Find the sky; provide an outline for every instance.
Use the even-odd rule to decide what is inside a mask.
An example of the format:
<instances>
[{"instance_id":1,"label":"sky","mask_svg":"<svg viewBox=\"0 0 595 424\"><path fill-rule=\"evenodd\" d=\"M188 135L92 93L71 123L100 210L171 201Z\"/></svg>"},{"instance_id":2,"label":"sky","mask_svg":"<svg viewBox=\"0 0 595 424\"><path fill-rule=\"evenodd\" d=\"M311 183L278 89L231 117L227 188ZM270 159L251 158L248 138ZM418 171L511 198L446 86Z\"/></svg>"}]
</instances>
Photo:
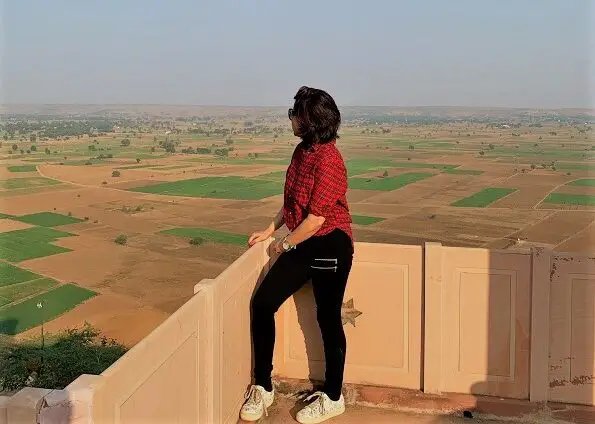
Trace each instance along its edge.
<instances>
[{"instance_id":1,"label":"sky","mask_svg":"<svg viewBox=\"0 0 595 424\"><path fill-rule=\"evenodd\" d=\"M274 0L3 0L1 12L0 96L3 103L54 104L172 104L248 106L278 106L291 104L295 93L302 84L329 91L339 105L362 106L472 106L485 107L582 108L595 107L595 0L302 0L298 1Z\"/></svg>"}]
</instances>

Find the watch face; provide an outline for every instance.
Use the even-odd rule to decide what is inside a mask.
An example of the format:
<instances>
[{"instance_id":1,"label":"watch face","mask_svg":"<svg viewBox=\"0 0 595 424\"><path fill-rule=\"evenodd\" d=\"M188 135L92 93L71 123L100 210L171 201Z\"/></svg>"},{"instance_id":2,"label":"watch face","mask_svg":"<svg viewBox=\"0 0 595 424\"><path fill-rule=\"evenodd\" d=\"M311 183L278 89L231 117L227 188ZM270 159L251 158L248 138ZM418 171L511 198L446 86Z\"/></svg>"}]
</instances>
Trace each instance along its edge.
<instances>
[{"instance_id":1,"label":"watch face","mask_svg":"<svg viewBox=\"0 0 595 424\"><path fill-rule=\"evenodd\" d=\"M282 245L283 250L288 250L289 248L289 244L287 242L283 242Z\"/></svg>"}]
</instances>

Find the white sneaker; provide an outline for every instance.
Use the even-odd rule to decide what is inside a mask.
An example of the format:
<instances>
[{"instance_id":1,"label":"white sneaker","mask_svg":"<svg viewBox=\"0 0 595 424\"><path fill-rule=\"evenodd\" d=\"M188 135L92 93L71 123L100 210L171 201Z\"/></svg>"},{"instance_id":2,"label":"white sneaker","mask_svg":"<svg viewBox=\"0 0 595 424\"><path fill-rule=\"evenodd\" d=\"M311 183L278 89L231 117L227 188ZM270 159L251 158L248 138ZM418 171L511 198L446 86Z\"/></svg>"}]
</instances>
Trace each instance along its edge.
<instances>
[{"instance_id":1,"label":"white sneaker","mask_svg":"<svg viewBox=\"0 0 595 424\"><path fill-rule=\"evenodd\" d=\"M299 411L296 416L297 421L302 424L317 424L339 415L345 412L345 407L344 398L342 393L338 401L331 400L325 393L318 391L306 398L306 402L316 397L316 400Z\"/></svg>"},{"instance_id":2,"label":"white sneaker","mask_svg":"<svg viewBox=\"0 0 595 424\"><path fill-rule=\"evenodd\" d=\"M241 409L240 418L245 421L258 421L263 415L263 413L268 416L268 408L272 405L274 398L274 389L269 392L259 385L252 385L246 396L246 400Z\"/></svg>"}]
</instances>

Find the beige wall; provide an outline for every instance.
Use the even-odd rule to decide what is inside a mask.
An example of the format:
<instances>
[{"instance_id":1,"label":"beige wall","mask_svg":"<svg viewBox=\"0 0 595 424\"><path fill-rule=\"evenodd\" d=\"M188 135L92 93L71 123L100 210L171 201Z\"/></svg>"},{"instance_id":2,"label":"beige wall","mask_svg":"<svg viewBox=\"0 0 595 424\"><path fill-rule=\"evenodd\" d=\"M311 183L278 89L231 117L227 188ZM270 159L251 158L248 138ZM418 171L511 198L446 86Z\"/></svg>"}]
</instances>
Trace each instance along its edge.
<instances>
[{"instance_id":1,"label":"beige wall","mask_svg":"<svg viewBox=\"0 0 595 424\"><path fill-rule=\"evenodd\" d=\"M595 258L556 254L551 256L551 274L549 321L550 328L549 335L549 399L554 401L590 404L595 404L594 375L595 371Z\"/></svg>"},{"instance_id":2,"label":"beige wall","mask_svg":"<svg viewBox=\"0 0 595 424\"><path fill-rule=\"evenodd\" d=\"M422 272L422 246L357 243L353 265L344 300L345 331L348 345L346 361L345 382L421 389ZM323 379L324 373L324 355L316 317L311 285L308 284L282 307L277 316L277 340L275 350L275 373L286 377Z\"/></svg>"},{"instance_id":3,"label":"beige wall","mask_svg":"<svg viewBox=\"0 0 595 424\"><path fill-rule=\"evenodd\" d=\"M435 243L417 246L357 243L343 310L348 345L345 382L406 388L432 393L454 392L543 401L595 404L593 381L595 362L595 258L560 254L541 248L520 252L445 247ZM27 388L0 403L0 423L5 415L10 422L27 423L38 414L40 423L121 423L202 422L235 423L250 380L252 358L250 338L250 301L255 288L273 262L264 243L250 249L216 278L197 283L195 296L100 376L83 376L61 392ZM323 375L324 359L310 285L304 286L277 314L277 343L275 349L275 374L283 377L320 379ZM12 422L10 417L26 417Z\"/></svg>"}]
</instances>

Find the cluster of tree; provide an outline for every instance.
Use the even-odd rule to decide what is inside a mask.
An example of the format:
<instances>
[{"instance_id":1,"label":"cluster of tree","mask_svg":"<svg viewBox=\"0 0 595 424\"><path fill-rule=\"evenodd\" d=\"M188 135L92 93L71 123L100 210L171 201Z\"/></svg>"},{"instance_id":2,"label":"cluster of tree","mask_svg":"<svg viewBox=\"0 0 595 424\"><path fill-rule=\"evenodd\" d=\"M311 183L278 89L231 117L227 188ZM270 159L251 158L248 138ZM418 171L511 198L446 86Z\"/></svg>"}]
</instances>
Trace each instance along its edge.
<instances>
[{"instance_id":1,"label":"cluster of tree","mask_svg":"<svg viewBox=\"0 0 595 424\"><path fill-rule=\"evenodd\" d=\"M209 154L211 153L211 149L203 147L191 148L193 147L189 147L182 149L182 153L189 154Z\"/></svg>"},{"instance_id":2,"label":"cluster of tree","mask_svg":"<svg viewBox=\"0 0 595 424\"><path fill-rule=\"evenodd\" d=\"M233 148L229 147L231 148L219 148L214 150L214 153L216 156L227 157L229 156L229 152L233 150Z\"/></svg>"}]
</instances>

